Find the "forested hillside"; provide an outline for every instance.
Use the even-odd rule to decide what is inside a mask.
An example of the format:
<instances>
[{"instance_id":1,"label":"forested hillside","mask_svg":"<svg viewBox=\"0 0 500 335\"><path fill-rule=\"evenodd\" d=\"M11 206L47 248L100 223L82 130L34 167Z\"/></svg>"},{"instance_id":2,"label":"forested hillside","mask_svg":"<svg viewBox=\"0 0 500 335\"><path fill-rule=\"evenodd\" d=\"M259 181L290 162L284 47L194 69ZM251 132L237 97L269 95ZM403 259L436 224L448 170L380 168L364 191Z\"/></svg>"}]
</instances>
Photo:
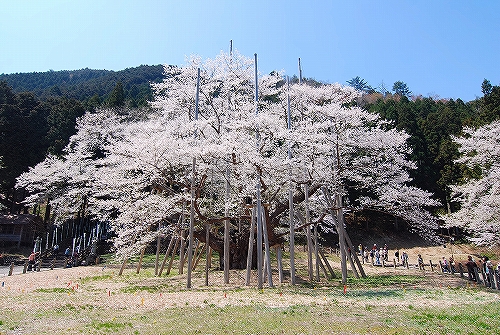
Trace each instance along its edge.
<instances>
[{"instance_id":1,"label":"forested hillside","mask_svg":"<svg viewBox=\"0 0 500 335\"><path fill-rule=\"evenodd\" d=\"M51 98L64 97L82 102L84 106L95 107L106 102L109 98L111 93L119 82L123 88L123 100L132 107L143 106L152 99L152 93L150 87L150 82L159 82L163 76L163 65L142 65L140 66L119 71L99 70L88 69L40 72L8 74L0 74L0 81L4 81L12 88L15 93L26 92L31 92L39 99L44 100Z\"/></svg>"},{"instance_id":2,"label":"forested hillside","mask_svg":"<svg viewBox=\"0 0 500 335\"><path fill-rule=\"evenodd\" d=\"M105 107L145 107L152 98L151 83L160 81L163 77L163 65L152 66L143 65L119 71L97 70L86 69L70 71L53 71L34 73L0 74L0 154L2 166L0 170L0 202L6 210L19 210L13 205L23 199L24 194L14 191L15 180L20 174L44 159L47 154L61 155L71 136L75 134L76 119L86 112Z\"/></svg>"},{"instance_id":3,"label":"forested hillside","mask_svg":"<svg viewBox=\"0 0 500 335\"><path fill-rule=\"evenodd\" d=\"M459 183L465 178L478 173L454 162L459 156L458 146L451 137L462 135L464 127L478 127L489 123L500 118L500 86L490 86L486 91L483 87L484 96L474 101L465 102L460 99L445 99L437 100L427 97L417 97L409 98L403 94L390 94L370 93L363 97L363 104L365 108L372 112L380 114L383 118L392 122L392 127L406 131L410 136L408 143L412 149L412 153L409 158L417 164L417 169L411 172L414 185L433 193L436 199L440 200L443 205L442 210L446 212L455 210L454 205L450 200L451 185ZM488 83L485 79L483 86Z\"/></svg>"}]
</instances>

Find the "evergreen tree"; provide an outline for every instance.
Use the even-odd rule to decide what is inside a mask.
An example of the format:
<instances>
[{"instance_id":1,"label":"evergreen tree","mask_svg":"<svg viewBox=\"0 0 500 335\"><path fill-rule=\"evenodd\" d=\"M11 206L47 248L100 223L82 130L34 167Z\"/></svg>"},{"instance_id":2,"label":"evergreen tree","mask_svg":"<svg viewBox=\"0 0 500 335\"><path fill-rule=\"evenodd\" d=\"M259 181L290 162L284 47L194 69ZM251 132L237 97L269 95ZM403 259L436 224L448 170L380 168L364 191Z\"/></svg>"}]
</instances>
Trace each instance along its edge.
<instances>
[{"instance_id":1,"label":"evergreen tree","mask_svg":"<svg viewBox=\"0 0 500 335\"><path fill-rule=\"evenodd\" d=\"M77 118L82 116L85 111L82 104L77 100L65 98L58 99L50 99L46 102L50 107L50 113L47 119L48 127L46 138L49 144L48 153L56 155L61 155L65 146L68 144L70 136L74 135L76 131L75 127Z\"/></svg>"},{"instance_id":2,"label":"evergreen tree","mask_svg":"<svg viewBox=\"0 0 500 335\"><path fill-rule=\"evenodd\" d=\"M392 89L392 90L396 95L408 97L410 96L412 92L409 89L406 83L405 83L401 81L396 81L393 86Z\"/></svg>"},{"instance_id":3,"label":"evergreen tree","mask_svg":"<svg viewBox=\"0 0 500 335\"><path fill-rule=\"evenodd\" d=\"M110 95L108 101L108 106L113 107L121 107L124 105L125 99L125 95L123 86L121 82L118 82L113 90Z\"/></svg>"},{"instance_id":4,"label":"evergreen tree","mask_svg":"<svg viewBox=\"0 0 500 335\"><path fill-rule=\"evenodd\" d=\"M21 173L28 170L28 167L38 163L43 160L47 147L45 136L47 129L47 117L49 110L46 106L36 99L32 94L26 93L15 95L5 82L0 82L0 157L2 157L3 169L0 169L0 185L4 200L9 198L9 194L12 194L16 177Z\"/></svg>"},{"instance_id":5,"label":"evergreen tree","mask_svg":"<svg viewBox=\"0 0 500 335\"><path fill-rule=\"evenodd\" d=\"M346 82L349 84L349 85L359 91L365 92L367 93L374 92L374 89L363 79L358 76L357 76Z\"/></svg>"}]
</instances>

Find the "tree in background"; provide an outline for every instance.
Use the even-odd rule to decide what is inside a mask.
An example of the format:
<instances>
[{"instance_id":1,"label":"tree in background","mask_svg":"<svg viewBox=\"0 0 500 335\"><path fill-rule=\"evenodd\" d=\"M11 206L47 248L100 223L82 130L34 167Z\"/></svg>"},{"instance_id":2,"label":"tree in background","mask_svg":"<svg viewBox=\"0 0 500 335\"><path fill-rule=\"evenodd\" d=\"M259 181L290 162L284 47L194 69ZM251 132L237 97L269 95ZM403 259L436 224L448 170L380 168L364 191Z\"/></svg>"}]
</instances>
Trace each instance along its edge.
<instances>
[{"instance_id":1,"label":"tree in background","mask_svg":"<svg viewBox=\"0 0 500 335\"><path fill-rule=\"evenodd\" d=\"M479 106L480 112L478 125L483 125L494 121L500 118L500 86L492 86L485 89L486 94L479 100Z\"/></svg>"},{"instance_id":2,"label":"tree in background","mask_svg":"<svg viewBox=\"0 0 500 335\"><path fill-rule=\"evenodd\" d=\"M411 94L412 93L406 83L405 83L401 81L396 81L393 85L392 90L394 93L395 94L400 96L409 97Z\"/></svg>"},{"instance_id":3,"label":"tree in background","mask_svg":"<svg viewBox=\"0 0 500 335\"><path fill-rule=\"evenodd\" d=\"M479 245L500 246L500 125L500 120L476 129L468 128L464 129L464 137L454 137L455 142L459 145L461 156L456 162L466 165L469 171L462 183L453 187L453 199L460 203L460 209L452 214L442 216L449 227L460 227L470 233L470 240Z\"/></svg>"},{"instance_id":4,"label":"tree in background","mask_svg":"<svg viewBox=\"0 0 500 335\"><path fill-rule=\"evenodd\" d=\"M75 134L76 130L76 124L77 118L81 117L85 112L83 105L78 101L73 99L61 98L56 99L52 98L47 100L46 104L50 105L50 112L47 119L48 127L46 138L49 145L48 149L48 153L55 155L62 155L64 149L68 143L71 136Z\"/></svg>"},{"instance_id":5,"label":"tree in background","mask_svg":"<svg viewBox=\"0 0 500 335\"><path fill-rule=\"evenodd\" d=\"M346 82L349 84L349 85L359 91L367 93L371 93L374 92L374 89L363 79L358 76L357 76Z\"/></svg>"},{"instance_id":6,"label":"tree in background","mask_svg":"<svg viewBox=\"0 0 500 335\"><path fill-rule=\"evenodd\" d=\"M461 99L436 101L431 98L423 98L419 97L411 100L404 96L397 99L391 98L379 98L376 102L366 105L366 108L372 112L377 113L384 119L391 121L390 127L395 127L400 130L406 131L409 135L408 144L412 149L409 158L417 164L417 169L410 172L412 179L412 185L430 191L444 206L443 211L453 211L453 205L450 201L450 185L455 183L461 178L462 168L453 161L458 157L458 151L456 143L452 141L451 135L460 136L463 126L475 124L478 117L477 109L470 103L464 103Z\"/></svg>"},{"instance_id":7,"label":"tree in background","mask_svg":"<svg viewBox=\"0 0 500 335\"><path fill-rule=\"evenodd\" d=\"M484 95L486 95L490 94L492 90L492 86L489 80L485 79L484 79L481 86L481 90Z\"/></svg>"},{"instance_id":8,"label":"tree in background","mask_svg":"<svg viewBox=\"0 0 500 335\"><path fill-rule=\"evenodd\" d=\"M0 156L2 160L4 168L0 170L1 189L4 196L3 202L11 208L16 201L14 187L16 178L22 171L27 171L29 167L43 160L47 147L45 136L47 129L47 117L49 110L46 105L35 99L33 95L28 93L14 94L9 86L4 82L0 82Z\"/></svg>"},{"instance_id":9,"label":"tree in background","mask_svg":"<svg viewBox=\"0 0 500 335\"><path fill-rule=\"evenodd\" d=\"M124 89L122 83L118 82L111 93L109 97L107 102L108 106L113 107L121 107L124 105L125 99Z\"/></svg>"}]
</instances>

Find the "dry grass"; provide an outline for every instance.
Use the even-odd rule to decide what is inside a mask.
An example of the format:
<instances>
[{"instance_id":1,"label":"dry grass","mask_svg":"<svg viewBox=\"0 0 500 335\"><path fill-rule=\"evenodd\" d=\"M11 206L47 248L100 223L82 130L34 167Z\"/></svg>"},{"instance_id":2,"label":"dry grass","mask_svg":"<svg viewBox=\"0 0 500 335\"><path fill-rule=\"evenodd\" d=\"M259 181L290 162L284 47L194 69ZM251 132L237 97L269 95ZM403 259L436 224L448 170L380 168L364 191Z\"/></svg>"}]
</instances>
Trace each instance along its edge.
<instances>
[{"instance_id":1,"label":"dry grass","mask_svg":"<svg viewBox=\"0 0 500 335\"><path fill-rule=\"evenodd\" d=\"M425 332L432 334L455 334L494 333L500 330L498 310L500 310L499 291L476 286L455 276L414 269L372 267L368 265L364 267L369 276L366 280L350 278L346 289L336 279L310 283L300 280L298 285L278 284L278 277L274 276L275 287L257 290L255 276L250 287L244 285L244 271L231 271L229 285L223 284L223 272L210 271L209 287L204 285L203 271L193 273L193 289L186 289L186 276L174 274L167 277L154 277L152 268L145 268L137 275L134 268L127 269L122 276L118 276L118 267L109 265L62 269L1 277L0 334L154 334L247 334L251 333L288 334L344 334L359 333L418 334ZM410 256L420 253L424 256L435 257L442 252L442 248L411 250ZM338 264L334 256L330 254L329 259L338 272ZM303 261L298 261L298 273L303 273ZM476 326L482 321L479 333Z\"/></svg>"}]
</instances>

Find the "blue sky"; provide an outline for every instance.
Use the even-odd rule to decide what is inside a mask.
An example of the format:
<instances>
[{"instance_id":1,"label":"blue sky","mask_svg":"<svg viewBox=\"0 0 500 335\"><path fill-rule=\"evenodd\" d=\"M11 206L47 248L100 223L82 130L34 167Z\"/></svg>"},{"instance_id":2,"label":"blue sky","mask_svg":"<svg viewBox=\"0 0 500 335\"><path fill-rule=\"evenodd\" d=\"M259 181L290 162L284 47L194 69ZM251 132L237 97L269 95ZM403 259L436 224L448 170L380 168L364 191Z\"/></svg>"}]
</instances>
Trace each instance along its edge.
<instances>
[{"instance_id":1,"label":"blue sky","mask_svg":"<svg viewBox=\"0 0 500 335\"><path fill-rule=\"evenodd\" d=\"M118 70L143 64L168 64L183 65L187 56L194 54L213 59L222 50L229 51L229 41L233 40L234 48L249 58L258 53L260 73L266 73L275 70L284 70L287 75L298 74L297 65L300 56L304 76L327 82L338 82L342 84L356 76L363 78L374 87L383 85L390 90L395 81L402 80L416 94L469 101L481 95L481 82L486 78L494 85L500 85L500 1L445 1L433 0L407 1L401 0L331 1L264 1L212 0L208 1L110 0L32 0L0 0L0 73L39 72L50 70L72 70L84 68Z\"/></svg>"}]
</instances>

